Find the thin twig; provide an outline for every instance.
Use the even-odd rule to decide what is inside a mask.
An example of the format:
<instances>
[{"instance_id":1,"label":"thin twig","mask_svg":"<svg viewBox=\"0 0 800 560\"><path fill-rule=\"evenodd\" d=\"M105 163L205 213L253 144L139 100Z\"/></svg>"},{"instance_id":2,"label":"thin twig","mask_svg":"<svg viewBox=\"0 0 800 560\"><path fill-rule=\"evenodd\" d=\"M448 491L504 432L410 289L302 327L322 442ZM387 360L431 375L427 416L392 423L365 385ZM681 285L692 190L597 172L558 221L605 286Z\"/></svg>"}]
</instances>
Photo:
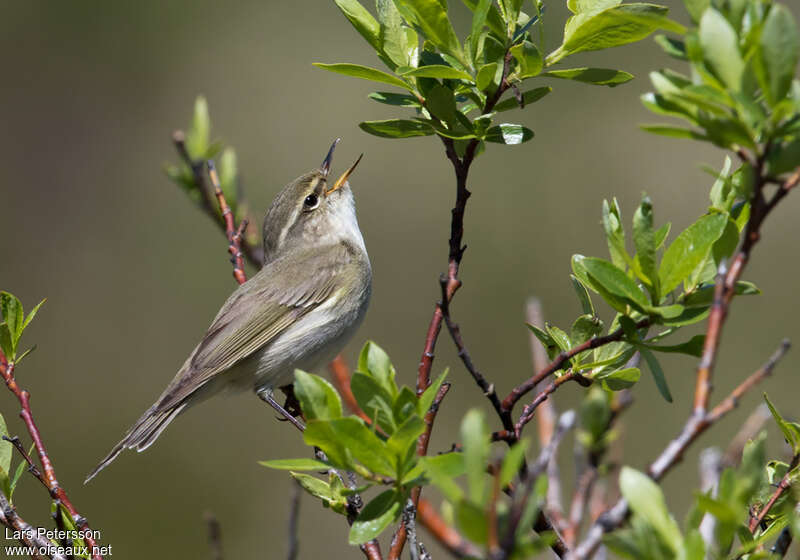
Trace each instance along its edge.
<instances>
[{"instance_id":1,"label":"thin twig","mask_svg":"<svg viewBox=\"0 0 800 560\"><path fill-rule=\"evenodd\" d=\"M519 399L535 387L543 380L560 369L573 357L581 353L622 339L625 335L624 329L620 328L613 332L600 337L594 337L581 344L574 347L567 352L562 352L543 369L533 376L513 389L509 394L502 402L503 408L510 411ZM642 329L650 326L650 318L645 318L636 323L635 329Z\"/></svg>"},{"instance_id":2,"label":"thin twig","mask_svg":"<svg viewBox=\"0 0 800 560\"><path fill-rule=\"evenodd\" d=\"M288 545L287 560L297 560L299 552L299 521L300 503L302 491L301 487L296 480L292 487L292 495L290 505L290 510L288 524Z\"/></svg>"},{"instance_id":3,"label":"thin twig","mask_svg":"<svg viewBox=\"0 0 800 560\"><path fill-rule=\"evenodd\" d=\"M328 368L335 386L345 404L352 413L356 415L369 424L372 424L372 420L360 407L351 389L350 376L350 371L343 357L339 354L334 360L329 363Z\"/></svg>"},{"instance_id":4,"label":"thin twig","mask_svg":"<svg viewBox=\"0 0 800 560\"><path fill-rule=\"evenodd\" d=\"M221 531L221 526L217 518L211 511L207 511L204 516L205 517L209 546L211 553L212 560L223 560L223 553Z\"/></svg>"},{"instance_id":5,"label":"thin twig","mask_svg":"<svg viewBox=\"0 0 800 560\"><path fill-rule=\"evenodd\" d=\"M417 439L417 454L424 457L427 453L428 446L435 419L440 405L450 388L450 383L443 383L435 396L430 408L425 415L424 419L425 425L425 430L421 436ZM398 560L401 555L407 539L407 529L405 523L401 523L392 539L388 559L391 560ZM416 508L419 504L422 486L416 486L411 491L411 500Z\"/></svg>"},{"instance_id":6,"label":"thin twig","mask_svg":"<svg viewBox=\"0 0 800 560\"><path fill-rule=\"evenodd\" d=\"M546 446L542 449L537 459L528 466L525 478L517 487L512 498L513 502L508 517L506 532L501 544L501 553L496 557L501 560L511 556L516 542L516 535L523 513L532 493L536 479L545 472L550 461L555 453L562 438L575 424L576 418L575 412L570 410L562 414L559 418L553 436Z\"/></svg>"},{"instance_id":7,"label":"thin twig","mask_svg":"<svg viewBox=\"0 0 800 560\"><path fill-rule=\"evenodd\" d=\"M482 556L481 550L467 540L454 528L447 523L440 517L431 503L424 499L420 499L417 509L417 515L420 522L435 539L453 556L457 558L466 558L470 557L475 558Z\"/></svg>"},{"instance_id":8,"label":"thin twig","mask_svg":"<svg viewBox=\"0 0 800 560\"><path fill-rule=\"evenodd\" d=\"M785 340L763 366L749 376L724 399L706 415L702 417L692 413L678 436L672 440L653 463L648 467L647 473L656 483L678 463L686 449L704 432L736 407L741 397L758 383L770 375L777 364L789 349L789 342ZM628 503L621 498L613 507L600 516L590 528L581 543L573 549L568 558L572 560L582 560L590 557L602 540L604 534L619 527L625 520L629 514Z\"/></svg>"},{"instance_id":9,"label":"thin twig","mask_svg":"<svg viewBox=\"0 0 800 560\"><path fill-rule=\"evenodd\" d=\"M0 523L15 531L15 537L22 545L31 547L37 550L45 550L49 552L45 555L37 554L36 558L46 558L54 560L66 560L65 556L58 551L49 540L41 536L37 528L24 521L2 492L0 492Z\"/></svg>"},{"instance_id":10,"label":"thin twig","mask_svg":"<svg viewBox=\"0 0 800 560\"><path fill-rule=\"evenodd\" d=\"M784 476L778 484L775 490L768 501L759 511L757 515L751 519L749 526L750 532L754 534L756 530L760 527L766 517L774 505L787 489L791 487L792 478L794 478L796 468L800 459L800 455L795 455L792 460Z\"/></svg>"},{"instance_id":11,"label":"thin twig","mask_svg":"<svg viewBox=\"0 0 800 560\"><path fill-rule=\"evenodd\" d=\"M217 211L212 196L212 192L208 182L203 160L192 160L185 145L185 134L179 130L173 133L173 142L180 157L192 172L194 184L201 196L200 205L203 211L225 231L225 222ZM241 249L247 259L254 267L259 268L263 265L264 255L263 250L259 247L251 244L244 238L241 243Z\"/></svg>"},{"instance_id":12,"label":"thin twig","mask_svg":"<svg viewBox=\"0 0 800 560\"><path fill-rule=\"evenodd\" d=\"M103 560L86 519L80 515L69 499L65 491L58 482L53 464L47 452L40 432L34 420L30 403L30 394L19 387L14 376L15 363L8 361L5 355L0 350L0 374L9 390L16 396L21 406L20 415L35 446L41 467L41 473L52 499L58 499L70 515L76 527L86 533L84 539L94 560Z\"/></svg>"},{"instance_id":13,"label":"thin twig","mask_svg":"<svg viewBox=\"0 0 800 560\"><path fill-rule=\"evenodd\" d=\"M245 283L247 279L244 269L244 257L242 251L243 234L247 226L248 221L245 217L237 229L235 223L235 219L232 211L226 200L220 185L219 178L213 160L208 160L207 164L209 177L224 223L225 234L229 242L228 252L230 253L233 266L233 276L240 285Z\"/></svg>"}]
</instances>

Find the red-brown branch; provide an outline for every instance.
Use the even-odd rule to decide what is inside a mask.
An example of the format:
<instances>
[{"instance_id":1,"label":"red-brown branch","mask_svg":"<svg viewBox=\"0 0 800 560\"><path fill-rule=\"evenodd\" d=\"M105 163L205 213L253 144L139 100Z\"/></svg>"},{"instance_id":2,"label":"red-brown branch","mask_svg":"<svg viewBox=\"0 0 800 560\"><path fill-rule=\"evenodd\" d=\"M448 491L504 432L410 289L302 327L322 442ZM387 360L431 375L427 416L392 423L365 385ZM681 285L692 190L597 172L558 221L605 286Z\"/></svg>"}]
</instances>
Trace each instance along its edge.
<instances>
[{"instance_id":1,"label":"red-brown branch","mask_svg":"<svg viewBox=\"0 0 800 560\"><path fill-rule=\"evenodd\" d=\"M777 364L789 349L789 342L784 340L781 345L762 367L749 376L724 399L708 413L702 416L692 413L678 436L670 442L658 457L648 468L647 473L654 481L659 482L681 459L687 448L704 432L727 414L737 407L742 396L771 374ZM613 530L622 525L627 518L629 511L627 502L621 498L613 507L602 514L590 528L582 542L573 550L568 558L572 560L580 560L589 558L600 544L605 533Z\"/></svg>"},{"instance_id":2,"label":"red-brown branch","mask_svg":"<svg viewBox=\"0 0 800 560\"><path fill-rule=\"evenodd\" d=\"M424 419L425 427L424 431L417 441L417 454L420 456L426 456L433 425L440 405L450 388L450 383L443 383L435 396L430 408L425 415ZM399 560L407 539L407 529L405 524L401 523L392 540L388 558L390 560ZM415 509L419 504L422 486L416 486L411 491L411 499Z\"/></svg>"},{"instance_id":3,"label":"red-brown branch","mask_svg":"<svg viewBox=\"0 0 800 560\"><path fill-rule=\"evenodd\" d=\"M351 377L349 367L342 356L338 355L334 360L329 363L328 368L332 378L334 385L341 396L345 404L351 412L359 417L371 426L372 420L360 407L352 391L350 381Z\"/></svg>"},{"instance_id":4,"label":"red-brown branch","mask_svg":"<svg viewBox=\"0 0 800 560\"><path fill-rule=\"evenodd\" d=\"M247 219L243 219L238 228L236 227L233 213L225 198L224 194L221 188L217 172L213 160L207 162L209 176L224 224L225 233L229 243L228 251L231 256L231 261L233 265L233 275L239 285L244 284L247 280L246 274L244 270L244 257L242 250L243 235L248 223Z\"/></svg>"},{"instance_id":5,"label":"red-brown branch","mask_svg":"<svg viewBox=\"0 0 800 560\"><path fill-rule=\"evenodd\" d=\"M624 330L620 328L609 334L599 337L594 337L581 344L574 347L567 352L562 352L546 367L524 382L513 389L506 398L501 402L504 409L510 411L519 399L531 390L539 383L546 378L563 367L571 358L581 353L622 339L625 334ZM635 326L637 330L650 326L650 319L646 318L637 322Z\"/></svg>"},{"instance_id":6,"label":"red-brown branch","mask_svg":"<svg viewBox=\"0 0 800 560\"><path fill-rule=\"evenodd\" d=\"M786 473L777 486L776 489L768 501L759 511L757 515L751 519L749 526L750 533L754 533L762 523L771 509L786 490L790 488L791 484L791 480L794 476L797 465L800 460L800 455L796 455L793 459Z\"/></svg>"},{"instance_id":7,"label":"red-brown branch","mask_svg":"<svg viewBox=\"0 0 800 560\"><path fill-rule=\"evenodd\" d=\"M70 515L75 525L78 529L86 532L84 539L91 552L91 557L95 560L102 560L96 541L92 538L87 520L79 513L68 497L65 491L58 482L53 464L48 454L39 430L34 420L30 404L30 394L19 387L14 376L14 363L8 361L5 355L0 350L0 375L9 389L17 398L21 406L20 415L34 444L41 466L41 474L51 496L55 500L59 500Z\"/></svg>"},{"instance_id":8,"label":"red-brown branch","mask_svg":"<svg viewBox=\"0 0 800 560\"><path fill-rule=\"evenodd\" d=\"M432 536L454 556L458 558L464 558L469 557L476 558L481 556L482 552L476 547L462 536L459 532L449 525L440 517L431 503L424 499L420 499L417 509L417 515L418 519Z\"/></svg>"}]
</instances>

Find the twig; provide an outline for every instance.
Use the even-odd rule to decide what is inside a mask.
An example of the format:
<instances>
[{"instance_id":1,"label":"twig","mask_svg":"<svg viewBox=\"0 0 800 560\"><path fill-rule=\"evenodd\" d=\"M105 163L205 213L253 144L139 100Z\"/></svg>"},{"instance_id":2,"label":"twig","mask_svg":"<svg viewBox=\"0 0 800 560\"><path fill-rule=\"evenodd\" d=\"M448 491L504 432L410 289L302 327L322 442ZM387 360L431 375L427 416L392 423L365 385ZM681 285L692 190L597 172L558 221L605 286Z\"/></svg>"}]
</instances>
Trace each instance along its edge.
<instances>
[{"instance_id":1,"label":"twig","mask_svg":"<svg viewBox=\"0 0 800 560\"><path fill-rule=\"evenodd\" d=\"M217 211L213 201L212 194L202 160L192 160L185 145L185 134L179 130L173 133L173 142L180 157L192 172L194 183L201 196L200 205L204 212L219 226L225 230L225 221ZM263 250L259 247L251 244L244 238L241 243L241 249L248 261L254 266L259 268L263 265L264 255Z\"/></svg>"},{"instance_id":2,"label":"twig","mask_svg":"<svg viewBox=\"0 0 800 560\"><path fill-rule=\"evenodd\" d=\"M86 532L84 539L94 560L102 560L95 540L92 536L87 520L80 515L69 499L65 491L60 485L57 479L54 467L45 447L39 430L35 423L30 405L30 394L18 386L14 376L14 363L8 361L5 355L0 350L0 375L9 389L17 398L21 406L20 415L35 446L42 469L41 473L51 497L60 501L69 513L76 527Z\"/></svg>"},{"instance_id":3,"label":"twig","mask_svg":"<svg viewBox=\"0 0 800 560\"><path fill-rule=\"evenodd\" d=\"M748 417L740 429L731 441L721 458L720 465L720 471L726 467L733 467L738 465L741 461L742 455L745 445L759 433L765 424L771 417L768 407L764 403L760 403Z\"/></svg>"},{"instance_id":4,"label":"twig","mask_svg":"<svg viewBox=\"0 0 800 560\"><path fill-rule=\"evenodd\" d=\"M293 483L292 497L290 504L290 511L288 525L288 547L287 560L296 560L299 553L299 521L300 503L302 490L298 482Z\"/></svg>"},{"instance_id":5,"label":"twig","mask_svg":"<svg viewBox=\"0 0 800 560\"><path fill-rule=\"evenodd\" d=\"M750 375L723 400L706 415L702 416L692 413L678 436L672 440L647 470L647 474L656 482L660 481L667 472L679 462L688 446L710 427L735 408L743 395L758 383L771 374L776 365L789 349L789 342L784 340L776 351L760 369ZM604 534L620 526L625 520L629 512L627 502L621 498L613 507L600 516L590 528L583 540L571 553L568 558L574 560L589 558L600 543Z\"/></svg>"},{"instance_id":6,"label":"twig","mask_svg":"<svg viewBox=\"0 0 800 560\"><path fill-rule=\"evenodd\" d=\"M209 176L224 224L225 233L229 243L228 251L231 256L231 261L233 265L233 276L240 285L245 283L247 279L244 269L244 257L242 251L243 234L247 226L248 221L245 217L237 229L233 213L225 198L224 194L221 188L217 172L213 160L208 160L207 164Z\"/></svg>"},{"instance_id":7,"label":"twig","mask_svg":"<svg viewBox=\"0 0 800 560\"><path fill-rule=\"evenodd\" d=\"M425 430L421 436L417 439L417 454L420 456L426 456L430 437L435 419L440 405L450 388L450 383L443 383L435 396L430 408L427 412L424 418L425 426ZM401 555L407 539L407 529L405 523L401 523L394 535L391 543L388 560L398 560ZM416 486L411 491L411 500L416 508L419 504L422 486Z\"/></svg>"},{"instance_id":8,"label":"twig","mask_svg":"<svg viewBox=\"0 0 800 560\"><path fill-rule=\"evenodd\" d=\"M49 540L41 536L37 529L22 519L14 508L2 492L0 492L0 523L15 531L20 543L26 546L32 547L37 550L46 550L49 552L45 555L37 554L36 558L48 558L54 560L66 560L65 556L58 551Z\"/></svg>"},{"instance_id":9,"label":"twig","mask_svg":"<svg viewBox=\"0 0 800 560\"><path fill-rule=\"evenodd\" d=\"M205 518L209 545L211 552L212 560L223 560L223 552L221 534L221 526L217 518L211 511L207 511L204 516Z\"/></svg>"},{"instance_id":10,"label":"twig","mask_svg":"<svg viewBox=\"0 0 800 560\"><path fill-rule=\"evenodd\" d=\"M446 326L457 349L459 358L461 358L462 362L477 384L491 403L502 423L505 430L512 431L514 427L510 412L503 410L502 405L496 392L494 384L490 384L482 374L476 368L466 347L461 334L459 326L452 320L447 301L447 290L448 282L446 277L443 274L440 279L440 284L442 296L442 303L441 307Z\"/></svg>"},{"instance_id":11,"label":"twig","mask_svg":"<svg viewBox=\"0 0 800 560\"><path fill-rule=\"evenodd\" d=\"M512 505L508 517L506 533L501 543L502 547L501 554L498 555L498 559L502 560L511 556L516 542L516 533L524 511L537 478L546 471L547 466L555 453L562 438L575 424L576 416L575 412L570 410L561 415L556 426L553 436L546 446L542 449L536 461L529 465L524 479L514 492Z\"/></svg>"},{"instance_id":12,"label":"twig","mask_svg":"<svg viewBox=\"0 0 800 560\"><path fill-rule=\"evenodd\" d=\"M578 381L580 380L592 382L576 372L570 371L558 377L551 383L541 390L536 396L532 402L524 407L519 419L514 427L516 437L519 438L523 428L533 417L538 406L543 402L564 383L574 380Z\"/></svg>"},{"instance_id":13,"label":"twig","mask_svg":"<svg viewBox=\"0 0 800 560\"><path fill-rule=\"evenodd\" d=\"M506 398L502 401L503 409L510 411L519 399L532 389L545 378L562 368L571 358L581 353L622 339L625 334L624 330L621 328L613 332L601 337L594 337L581 344L574 347L568 352L562 352L546 367L524 382L513 389ZM650 318L645 318L636 323L635 327L637 330L650 326Z\"/></svg>"},{"instance_id":14,"label":"twig","mask_svg":"<svg viewBox=\"0 0 800 560\"><path fill-rule=\"evenodd\" d=\"M791 527L787 526L782 530L773 546L770 550L770 552L779 558L783 558L791 545L793 538Z\"/></svg>"},{"instance_id":15,"label":"twig","mask_svg":"<svg viewBox=\"0 0 800 560\"><path fill-rule=\"evenodd\" d=\"M2 439L9 442L17 450L28 465L27 471L33 475L49 492L48 484L26 450L24 449L18 436L10 437L3 435Z\"/></svg>"},{"instance_id":16,"label":"twig","mask_svg":"<svg viewBox=\"0 0 800 560\"><path fill-rule=\"evenodd\" d=\"M756 517L752 518L749 525L750 532L753 533L759 528L769 512L778 500L791 485L792 478L794 477L796 468L800 460L800 455L795 455L792 460L784 476L776 487L776 489L768 501L759 511Z\"/></svg>"},{"instance_id":17,"label":"twig","mask_svg":"<svg viewBox=\"0 0 800 560\"><path fill-rule=\"evenodd\" d=\"M561 531L566 523L562 501L560 475L558 465L554 456L548 465L547 471L548 485L545 503L546 514ZM536 415L539 440L542 447L548 444L552 437L555 427L557 412L552 400L548 399L541 404ZM547 355L544 347L535 335L531 331L529 338L533 371L537 372L547 367ZM544 324L541 303L537 298L530 298L526 306L526 323L542 328ZM542 381L534 390L539 391L543 390Z\"/></svg>"},{"instance_id":18,"label":"twig","mask_svg":"<svg viewBox=\"0 0 800 560\"><path fill-rule=\"evenodd\" d=\"M420 499L417 509L417 515L420 522L427 530L442 546L446 548L451 555L458 558L466 558L470 557L475 558L482 556L482 551L468 541L455 529L446 523L438 514L433 506L426 500Z\"/></svg>"}]
</instances>

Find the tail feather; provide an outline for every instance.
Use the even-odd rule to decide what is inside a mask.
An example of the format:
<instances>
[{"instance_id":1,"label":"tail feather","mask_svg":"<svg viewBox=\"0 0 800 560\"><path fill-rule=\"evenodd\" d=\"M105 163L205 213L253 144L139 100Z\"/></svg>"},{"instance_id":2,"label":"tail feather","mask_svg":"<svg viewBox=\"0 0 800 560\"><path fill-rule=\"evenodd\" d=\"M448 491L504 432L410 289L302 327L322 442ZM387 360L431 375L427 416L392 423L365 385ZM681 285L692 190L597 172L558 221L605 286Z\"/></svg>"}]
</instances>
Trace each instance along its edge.
<instances>
[{"instance_id":1,"label":"tail feather","mask_svg":"<svg viewBox=\"0 0 800 560\"><path fill-rule=\"evenodd\" d=\"M157 406L151 407L131 428L125 436L89 474L84 483L86 484L115 459L124 449L134 449L140 452L152 445L166 427L177 415L181 413L188 403L185 400L174 407L166 410L158 410Z\"/></svg>"}]
</instances>

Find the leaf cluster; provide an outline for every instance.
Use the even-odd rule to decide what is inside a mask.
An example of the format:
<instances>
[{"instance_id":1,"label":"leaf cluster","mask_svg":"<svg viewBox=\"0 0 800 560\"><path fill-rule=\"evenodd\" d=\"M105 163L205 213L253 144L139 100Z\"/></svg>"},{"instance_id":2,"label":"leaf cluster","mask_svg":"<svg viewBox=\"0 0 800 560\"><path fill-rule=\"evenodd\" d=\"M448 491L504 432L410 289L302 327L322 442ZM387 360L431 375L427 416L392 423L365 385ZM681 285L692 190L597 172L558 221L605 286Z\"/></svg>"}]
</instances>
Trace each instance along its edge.
<instances>
[{"instance_id":1,"label":"leaf cluster","mask_svg":"<svg viewBox=\"0 0 800 560\"><path fill-rule=\"evenodd\" d=\"M518 0L463 0L472 15L469 33L463 40L459 39L449 18L447 3L439 0L376 0L376 18L357 0L335 0L338 7L358 32L374 50L390 72L351 63L315 64L322 69L397 87L403 92L373 92L369 97L376 102L412 109L416 115L412 118L361 122L361 128L371 134L389 139L436 135L452 141L459 156L463 156L469 146L479 155L487 142L511 145L523 143L534 137L533 131L519 124L496 122L503 112L537 102L552 91L551 86L528 87L526 83L543 78L569 79L598 85L615 86L630 80L633 76L625 72L600 68L550 68L578 52L604 49L638 41L659 28L682 33L683 27L668 19L665 7L644 3L621 4L621 0L569 0L567 4L572 14L565 26L561 45L549 54L544 51L543 30L544 4L539 0L528 3ZM514 91L513 97L502 98L509 89Z\"/></svg>"}]
</instances>

